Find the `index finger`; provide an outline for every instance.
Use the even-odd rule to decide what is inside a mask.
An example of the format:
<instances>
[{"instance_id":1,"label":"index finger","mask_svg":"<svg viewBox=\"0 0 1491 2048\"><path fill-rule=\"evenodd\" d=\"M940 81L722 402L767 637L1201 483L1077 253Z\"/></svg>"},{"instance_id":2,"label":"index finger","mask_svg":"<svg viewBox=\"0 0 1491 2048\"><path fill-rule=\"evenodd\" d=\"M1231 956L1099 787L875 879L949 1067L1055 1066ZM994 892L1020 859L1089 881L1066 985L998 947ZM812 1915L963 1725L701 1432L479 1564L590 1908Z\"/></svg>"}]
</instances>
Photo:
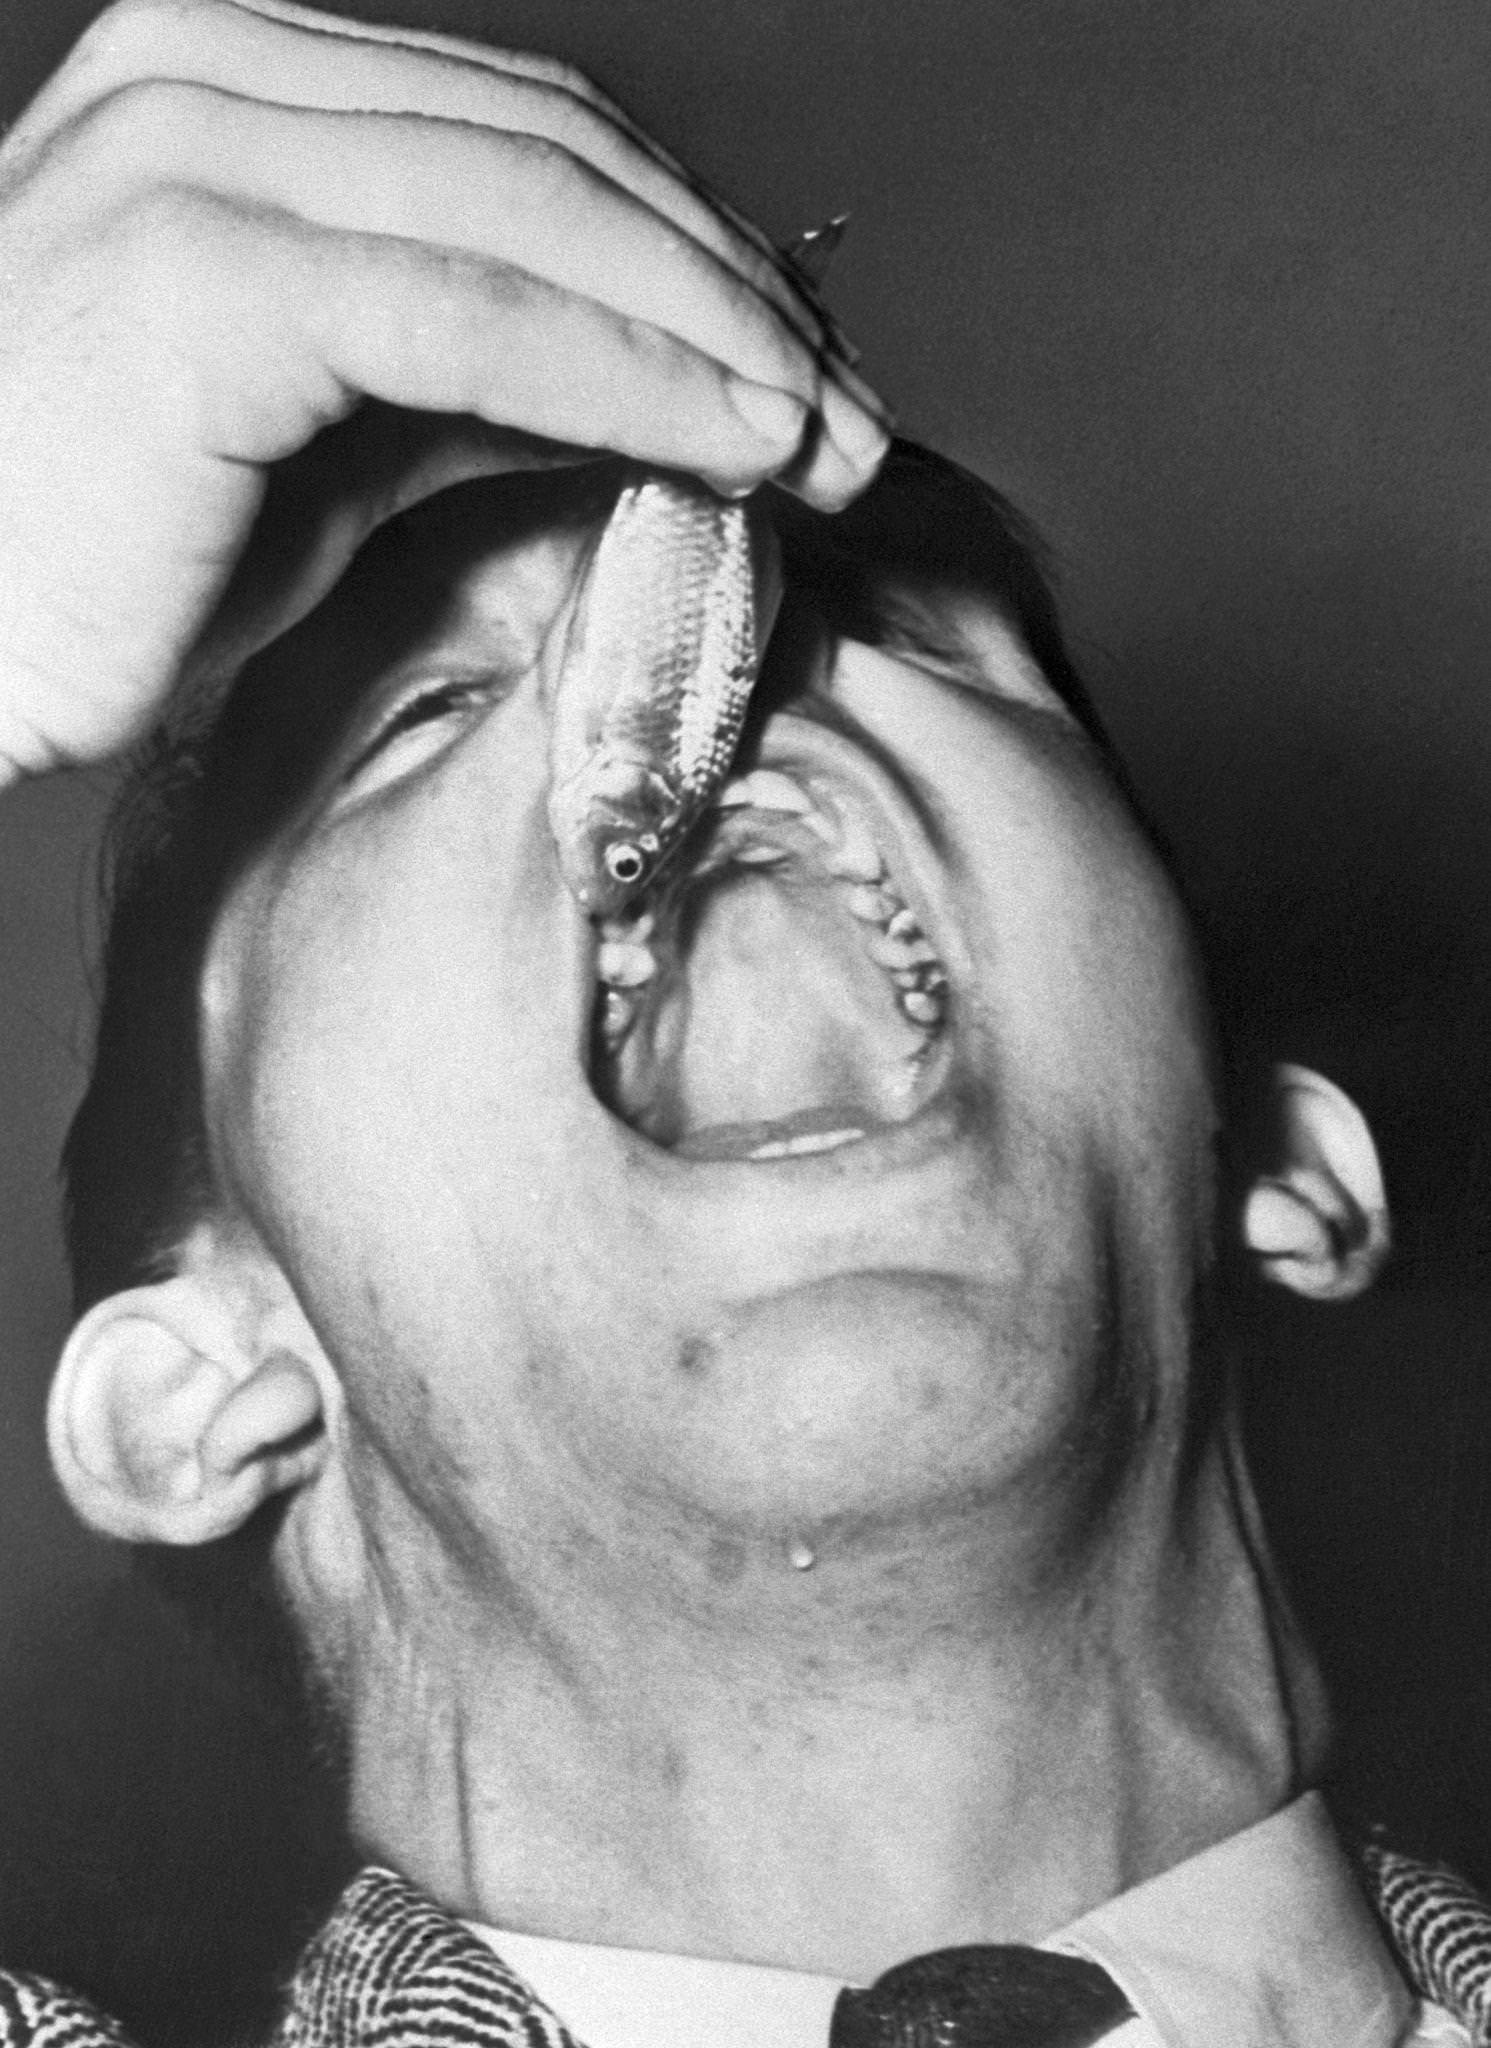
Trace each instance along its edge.
<instances>
[{"instance_id":1,"label":"index finger","mask_svg":"<svg viewBox=\"0 0 1491 2048\"><path fill-rule=\"evenodd\" d=\"M636 199L757 292L832 375L840 361L836 333L764 236L724 208L579 72L553 59L490 49L454 37L357 23L295 6L224 0L124 0L97 20L65 67L11 131L6 154L22 158L115 93L146 80L200 85L269 104L330 112L409 113L556 142Z\"/></svg>"},{"instance_id":2,"label":"index finger","mask_svg":"<svg viewBox=\"0 0 1491 2048\"><path fill-rule=\"evenodd\" d=\"M624 137L680 189L694 194L712 219L727 226L740 242L756 252L785 291L786 300L808 319L810 330L822 333L830 350L850 367L857 358L812 281L790 264L764 231L708 182L665 147L581 69L549 54L471 42L445 33L408 26L361 22L337 16L335 27L349 37L454 57L551 88L587 108ZM289 25L330 26L330 18L293 0L231 0L244 10Z\"/></svg>"}]
</instances>

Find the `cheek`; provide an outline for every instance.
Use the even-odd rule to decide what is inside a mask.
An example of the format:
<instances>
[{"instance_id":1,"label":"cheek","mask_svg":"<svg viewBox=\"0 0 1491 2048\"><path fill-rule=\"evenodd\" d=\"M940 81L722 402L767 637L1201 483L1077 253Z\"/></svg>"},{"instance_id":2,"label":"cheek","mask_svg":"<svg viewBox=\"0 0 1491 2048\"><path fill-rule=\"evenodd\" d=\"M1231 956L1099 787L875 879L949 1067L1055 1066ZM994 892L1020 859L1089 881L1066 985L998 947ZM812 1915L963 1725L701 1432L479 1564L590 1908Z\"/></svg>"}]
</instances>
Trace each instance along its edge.
<instances>
[{"instance_id":1,"label":"cheek","mask_svg":"<svg viewBox=\"0 0 1491 2048\"><path fill-rule=\"evenodd\" d=\"M415 1427L393 1392L439 1358L441 1394L472 1429L507 1411L523 1362L596 1319L594 1297L609 1294L604 1190L562 1164L590 1154L574 1122L594 1107L574 1084L578 1038L566 991L588 1010L589 978L569 968L573 921L555 877L524 872L549 853L527 854L519 826L503 844L502 808L459 788L429 821L389 810L390 826L333 835L245 885L220 922L204 985L204 1046L210 1129L221 1185L287 1274L326 1350L381 1431ZM561 1266L556 1246L584 1250Z\"/></svg>"},{"instance_id":2,"label":"cheek","mask_svg":"<svg viewBox=\"0 0 1491 2048\"><path fill-rule=\"evenodd\" d=\"M244 883L220 920L206 980L205 1042L233 1158L241 1156L338 1189L341 1201L418 1184L465 1135L513 1143L516 1133L503 1109L520 1099L543 1104L553 1096L550 1068L558 1053L554 1014L565 952L554 929L552 864L530 792L510 767L519 750L496 736L484 747L472 744L435 773L314 828Z\"/></svg>"},{"instance_id":3,"label":"cheek","mask_svg":"<svg viewBox=\"0 0 1491 2048\"><path fill-rule=\"evenodd\" d=\"M1090 909L1080 925L1067 992L1069 1057L1105 1156L1112 1163L1119 1228L1130 1238L1128 1269L1141 1273L1166 1270L1168 1255L1188 1250L1198 1230L1207 1239L1213 1207L1213 1150L1218 1120L1214 1084L1211 1025L1192 934L1180 906L1145 844L1128 832L1093 845L1087 861Z\"/></svg>"},{"instance_id":4,"label":"cheek","mask_svg":"<svg viewBox=\"0 0 1491 2048\"><path fill-rule=\"evenodd\" d=\"M434 1014L461 1010L432 957L401 947L399 926L351 900L311 946L300 943L301 903L293 891L226 936L222 974L238 997L209 1027L208 1095L212 1141L225 1188L288 1278L346 1394L348 1469L356 1491L387 1471L433 1515L466 1489L466 1441L487 1403L501 1400L502 1361L521 1351L511 1307L492 1290L498 1263L488 1236L505 1191L460 1183L462 1135L493 1119L487 1087L462 1048L454 1048L465 1092L459 1114L438 1082L427 1017L416 1016L403 990L415 965ZM372 961L363 942L368 920L380 923L382 946ZM493 1146L485 1178L496 1181L505 1153ZM431 1357L443 1362L438 1377L425 1370Z\"/></svg>"},{"instance_id":5,"label":"cheek","mask_svg":"<svg viewBox=\"0 0 1491 2048\"><path fill-rule=\"evenodd\" d=\"M284 1262L308 1268L339 1291L384 1268L395 1245L417 1250L437 1234L458 1242L449 1189L453 1156L465 1131L491 1126L501 1104L495 1082L507 1056L500 973L454 944L457 931L496 920L476 889L454 897L431 872L422 887L389 887L389 865L365 839L348 837L281 872L256 878L230 906L214 943L204 990L204 1052L211 1127L219 1170L236 1198Z\"/></svg>"},{"instance_id":6,"label":"cheek","mask_svg":"<svg viewBox=\"0 0 1491 2048\"><path fill-rule=\"evenodd\" d=\"M1054 776L1039 751L1003 755L975 863L982 897L979 924L989 940L980 980L997 1039L1052 1108L1059 1127L1063 1103L1072 1127L1095 1131L1112 1157L1194 1143L1194 1129L1211 1127L1210 1025L1194 945L1185 916L1166 877L1120 800L1097 773Z\"/></svg>"}]
</instances>

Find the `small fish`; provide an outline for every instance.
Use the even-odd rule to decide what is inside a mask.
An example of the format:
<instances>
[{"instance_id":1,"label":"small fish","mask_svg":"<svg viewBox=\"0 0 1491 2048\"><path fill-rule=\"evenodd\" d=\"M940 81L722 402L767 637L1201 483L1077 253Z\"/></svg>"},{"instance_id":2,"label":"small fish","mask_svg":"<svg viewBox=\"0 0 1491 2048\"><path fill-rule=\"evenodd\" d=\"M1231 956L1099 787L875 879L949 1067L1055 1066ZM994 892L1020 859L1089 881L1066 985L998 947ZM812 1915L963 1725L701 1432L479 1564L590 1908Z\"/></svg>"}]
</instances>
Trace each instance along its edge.
<instances>
[{"instance_id":1,"label":"small fish","mask_svg":"<svg viewBox=\"0 0 1491 2048\"><path fill-rule=\"evenodd\" d=\"M592 918L612 917L650 884L726 776L736 750L765 638L757 608L770 579L766 534L754 534L745 508L687 480L654 476L622 490L595 554L558 687L552 740L549 821L566 885Z\"/></svg>"}]
</instances>

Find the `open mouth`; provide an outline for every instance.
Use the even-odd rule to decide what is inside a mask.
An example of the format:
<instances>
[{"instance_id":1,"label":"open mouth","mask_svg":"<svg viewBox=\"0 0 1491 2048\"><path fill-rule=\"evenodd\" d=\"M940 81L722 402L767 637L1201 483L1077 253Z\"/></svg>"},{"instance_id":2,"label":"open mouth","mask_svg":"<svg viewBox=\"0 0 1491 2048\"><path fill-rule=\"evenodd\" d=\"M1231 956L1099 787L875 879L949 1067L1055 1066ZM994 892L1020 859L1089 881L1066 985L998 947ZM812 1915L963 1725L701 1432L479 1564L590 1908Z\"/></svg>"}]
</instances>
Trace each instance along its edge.
<instances>
[{"instance_id":1,"label":"open mouth","mask_svg":"<svg viewBox=\"0 0 1491 2048\"><path fill-rule=\"evenodd\" d=\"M590 1083L604 1106L649 1140L683 1157L760 1161L833 1151L912 1118L935 1093L945 1067L950 994L946 969L893 876L864 814L846 798L773 769L757 769L727 782L688 846L639 907L600 926Z\"/></svg>"}]
</instances>

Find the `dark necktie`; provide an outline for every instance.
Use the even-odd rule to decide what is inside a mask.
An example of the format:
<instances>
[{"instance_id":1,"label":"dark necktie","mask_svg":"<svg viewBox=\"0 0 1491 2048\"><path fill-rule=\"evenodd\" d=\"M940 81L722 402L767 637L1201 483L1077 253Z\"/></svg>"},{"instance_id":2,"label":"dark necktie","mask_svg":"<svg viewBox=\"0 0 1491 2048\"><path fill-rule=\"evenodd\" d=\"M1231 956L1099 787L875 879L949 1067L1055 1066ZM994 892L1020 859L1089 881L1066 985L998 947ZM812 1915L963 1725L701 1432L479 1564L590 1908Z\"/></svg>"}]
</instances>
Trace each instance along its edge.
<instances>
[{"instance_id":1,"label":"dark necktie","mask_svg":"<svg viewBox=\"0 0 1491 2048\"><path fill-rule=\"evenodd\" d=\"M1088 2048L1132 2015L1132 2006L1107 1972L1094 1962L1020 1945L954 1947L915 1957L892 1968L867 1989L841 1992L834 2010L828 2048Z\"/></svg>"}]
</instances>

